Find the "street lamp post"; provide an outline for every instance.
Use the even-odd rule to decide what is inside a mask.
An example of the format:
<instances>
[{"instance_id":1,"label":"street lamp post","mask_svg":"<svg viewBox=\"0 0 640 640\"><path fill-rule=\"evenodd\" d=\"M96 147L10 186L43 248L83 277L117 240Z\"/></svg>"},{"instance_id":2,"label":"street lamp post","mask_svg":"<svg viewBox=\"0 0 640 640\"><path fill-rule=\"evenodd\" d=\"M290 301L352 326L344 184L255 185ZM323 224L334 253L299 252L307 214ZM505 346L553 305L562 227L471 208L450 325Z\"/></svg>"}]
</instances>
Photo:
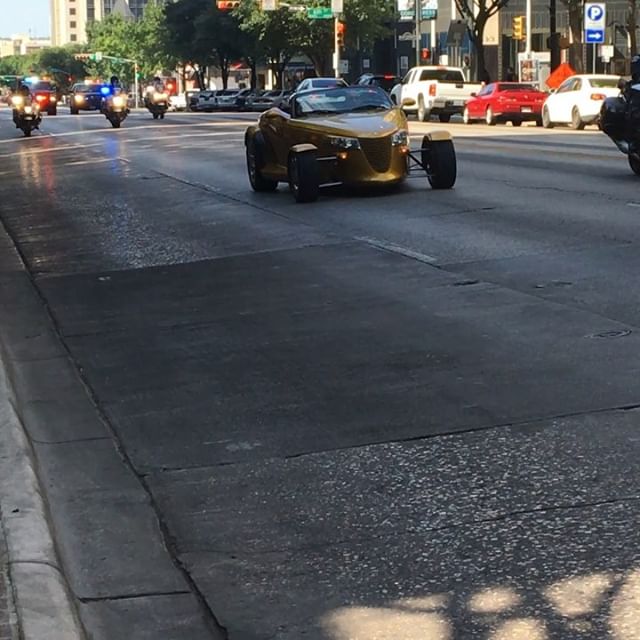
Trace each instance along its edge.
<instances>
[{"instance_id":1,"label":"street lamp post","mask_svg":"<svg viewBox=\"0 0 640 640\"><path fill-rule=\"evenodd\" d=\"M415 20L416 24L415 33L415 42L416 62L416 66L419 66L421 62L420 54L421 46L421 27L420 23L421 19L421 0L414 0L415 8Z\"/></svg>"}]
</instances>

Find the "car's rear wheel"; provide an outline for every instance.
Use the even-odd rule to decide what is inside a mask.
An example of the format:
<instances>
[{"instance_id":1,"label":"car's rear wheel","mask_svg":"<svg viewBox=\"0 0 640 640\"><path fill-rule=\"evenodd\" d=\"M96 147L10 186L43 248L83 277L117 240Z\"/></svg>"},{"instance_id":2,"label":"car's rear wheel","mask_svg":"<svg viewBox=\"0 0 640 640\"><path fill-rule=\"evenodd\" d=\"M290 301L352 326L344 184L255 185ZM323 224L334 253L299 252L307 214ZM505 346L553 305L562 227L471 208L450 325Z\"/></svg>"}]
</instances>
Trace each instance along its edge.
<instances>
[{"instance_id":1,"label":"car's rear wheel","mask_svg":"<svg viewBox=\"0 0 640 640\"><path fill-rule=\"evenodd\" d=\"M628 157L628 162L631 169L637 176L640 176L640 157L635 154L630 154Z\"/></svg>"},{"instance_id":2,"label":"car's rear wheel","mask_svg":"<svg viewBox=\"0 0 640 640\"><path fill-rule=\"evenodd\" d=\"M486 111L485 116L485 121L487 125L492 126L496 125L497 121L493 112L492 108L489 106Z\"/></svg>"},{"instance_id":3,"label":"car's rear wheel","mask_svg":"<svg viewBox=\"0 0 640 640\"><path fill-rule=\"evenodd\" d=\"M288 174L290 187L296 201L301 203L310 202L317 200L319 193L319 173L318 164L315 152L309 151L302 152L292 152L289 157L288 166Z\"/></svg>"},{"instance_id":4,"label":"car's rear wheel","mask_svg":"<svg viewBox=\"0 0 640 640\"><path fill-rule=\"evenodd\" d=\"M70 107L70 114L73 115L77 115L79 114L79 110L73 107Z\"/></svg>"},{"instance_id":5,"label":"car's rear wheel","mask_svg":"<svg viewBox=\"0 0 640 640\"><path fill-rule=\"evenodd\" d=\"M57 114L57 108L55 105L54 107L50 107L47 111L47 114L50 116L56 116Z\"/></svg>"},{"instance_id":6,"label":"car's rear wheel","mask_svg":"<svg viewBox=\"0 0 640 640\"><path fill-rule=\"evenodd\" d=\"M578 107L574 106L572 110L571 117L571 127L575 130L583 130L587 124L583 122Z\"/></svg>"},{"instance_id":7,"label":"car's rear wheel","mask_svg":"<svg viewBox=\"0 0 640 640\"><path fill-rule=\"evenodd\" d=\"M451 114L439 114L438 119L439 117L439 121L443 123L447 123L449 122L451 118Z\"/></svg>"},{"instance_id":8,"label":"car's rear wheel","mask_svg":"<svg viewBox=\"0 0 640 640\"><path fill-rule=\"evenodd\" d=\"M417 118L421 122L425 122L429 120L430 116L430 111L425 107L424 99L421 94L418 98Z\"/></svg>"},{"instance_id":9,"label":"car's rear wheel","mask_svg":"<svg viewBox=\"0 0 640 640\"><path fill-rule=\"evenodd\" d=\"M259 192L274 192L277 188L279 182L268 179L263 176L261 170L264 163L262 136L258 133L247 140L246 149L246 153L247 169L250 183L254 191Z\"/></svg>"},{"instance_id":10,"label":"car's rear wheel","mask_svg":"<svg viewBox=\"0 0 640 640\"><path fill-rule=\"evenodd\" d=\"M520 127L522 125L522 121L516 119L511 121L512 126L516 127Z\"/></svg>"},{"instance_id":11,"label":"car's rear wheel","mask_svg":"<svg viewBox=\"0 0 640 640\"><path fill-rule=\"evenodd\" d=\"M455 150L452 140L447 140L431 141L428 136L424 136L422 143L422 147L421 158L423 166L426 170L429 182L433 189L451 189L455 183L457 175L457 164Z\"/></svg>"},{"instance_id":12,"label":"car's rear wheel","mask_svg":"<svg viewBox=\"0 0 640 640\"><path fill-rule=\"evenodd\" d=\"M542 126L545 128L550 129L554 127L554 124L551 119L548 107L544 106L542 113Z\"/></svg>"},{"instance_id":13,"label":"car's rear wheel","mask_svg":"<svg viewBox=\"0 0 640 640\"><path fill-rule=\"evenodd\" d=\"M471 119L468 107L465 106L463 112L462 116L464 125L465 124L472 124L472 119Z\"/></svg>"}]
</instances>

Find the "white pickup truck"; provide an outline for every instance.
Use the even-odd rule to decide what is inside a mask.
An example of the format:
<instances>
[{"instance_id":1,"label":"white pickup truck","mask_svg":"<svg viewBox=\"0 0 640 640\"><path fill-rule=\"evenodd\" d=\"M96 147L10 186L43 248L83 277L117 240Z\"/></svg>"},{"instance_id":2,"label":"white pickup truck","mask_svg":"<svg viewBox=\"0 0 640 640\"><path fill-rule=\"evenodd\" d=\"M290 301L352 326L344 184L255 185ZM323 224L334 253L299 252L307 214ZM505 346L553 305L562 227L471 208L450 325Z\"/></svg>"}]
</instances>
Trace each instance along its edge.
<instances>
[{"instance_id":1,"label":"white pickup truck","mask_svg":"<svg viewBox=\"0 0 640 640\"><path fill-rule=\"evenodd\" d=\"M457 67L435 66L419 66L411 69L399 84L394 87L391 92L391 98L394 103L401 106L406 113L416 113L419 121L427 121L431 115L437 115L441 122L448 122L453 114L462 114L466 102L472 95L480 90L481 85L467 82L462 69Z\"/></svg>"}]
</instances>

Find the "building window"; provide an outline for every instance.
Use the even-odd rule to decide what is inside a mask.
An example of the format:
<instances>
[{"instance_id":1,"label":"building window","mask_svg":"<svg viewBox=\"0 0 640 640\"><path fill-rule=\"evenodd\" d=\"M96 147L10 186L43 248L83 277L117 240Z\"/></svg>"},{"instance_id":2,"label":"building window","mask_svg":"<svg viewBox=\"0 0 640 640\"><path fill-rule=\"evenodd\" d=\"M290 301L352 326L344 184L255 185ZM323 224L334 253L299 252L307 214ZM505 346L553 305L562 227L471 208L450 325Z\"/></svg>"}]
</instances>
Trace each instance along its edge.
<instances>
[{"instance_id":1,"label":"building window","mask_svg":"<svg viewBox=\"0 0 640 640\"><path fill-rule=\"evenodd\" d=\"M76 10L75 8L71 8L69 11L69 12L71 16L75 16L76 14Z\"/></svg>"},{"instance_id":2,"label":"building window","mask_svg":"<svg viewBox=\"0 0 640 640\"><path fill-rule=\"evenodd\" d=\"M72 42L76 42L77 40L77 35L75 34L71 34L70 37L70 41Z\"/></svg>"},{"instance_id":3,"label":"building window","mask_svg":"<svg viewBox=\"0 0 640 640\"><path fill-rule=\"evenodd\" d=\"M77 21L70 21L69 25L71 29L75 29L77 25L76 22Z\"/></svg>"}]
</instances>

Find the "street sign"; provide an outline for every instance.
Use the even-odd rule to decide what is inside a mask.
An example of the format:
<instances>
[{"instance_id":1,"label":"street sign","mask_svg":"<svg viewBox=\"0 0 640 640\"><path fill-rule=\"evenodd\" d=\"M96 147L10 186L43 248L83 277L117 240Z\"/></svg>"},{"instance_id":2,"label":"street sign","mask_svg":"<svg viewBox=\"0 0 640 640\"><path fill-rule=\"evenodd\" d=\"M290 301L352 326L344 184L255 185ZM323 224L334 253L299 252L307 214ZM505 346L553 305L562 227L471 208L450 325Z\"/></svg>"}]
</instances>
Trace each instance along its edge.
<instances>
[{"instance_id":1,"label":"street sign","mask_svg":"<svg viewBox=\"0 0 640 640\"><path fill-rule=\"evenodd\" d=\"M307 8L307 14L308 18L313 19L328 19L333 18L333 14L331 8L327 7L316 7L312 8Z\"/></svg>"},{"instance_id":2,"label":"street sign","mask_svg":"<svg viewBox=\"0 0 640 640\"><path fill-rule=\"evenodd\" d=\"M397 0L397 8L400 15L400 21L415 21L416 15L416 0ZM438 8L438 0L420 0L421 16L421 20L431 20L437 18Z\"/></svg>"},{"instance_id":3,"label":"street sign","mask_svg":"<svg viewBox=\"0 0 640 640\"><path fill-rule=\"evenodd\" d=\"M601 58L604 62L609 62L614 55L614 45L600 45L599 50L599 54Z\"/></svg>"},{"instance_id":4,"label":"street sign","mask_svg":"<svg viewBox=\"0 0 640 640\"><path fill-rule=\"evenodd\" d=\"M344 0L331 0L331 10L333 14L339 14L343 12L344 10Z\"/></svg>"},{"instance_id":5,"label":"street sign","mask_svg":"<svg viewBox=\"0 0 640 640\"><path fill-rule=\"evenodd\" d=\"M347 60L341 59L340 62L340 73L343 74L348 74L349 72L349 61Z\"/></svg>"},{"instance_id":6,"label":"street sign","mask_svg":"<svg viewBox=\"0 0 640 640\"><path fill-rule=\"evenodd\" d=\"M585 42L594 44L599 43L604 43L605 39L606 19L606 7L604 3L585 3L584 10L584 22Z\"/></svg>"},{"instance_id":7,"label":"street sign","mask_svg":"<svg viewBox=\"0 0 640 640\"><path fill-rule=\"evenodd\" d=\"M422 0L421 5L421 20L432 20L437 18L438 10L438 0Z\"/></svg>"}]
</instances>

